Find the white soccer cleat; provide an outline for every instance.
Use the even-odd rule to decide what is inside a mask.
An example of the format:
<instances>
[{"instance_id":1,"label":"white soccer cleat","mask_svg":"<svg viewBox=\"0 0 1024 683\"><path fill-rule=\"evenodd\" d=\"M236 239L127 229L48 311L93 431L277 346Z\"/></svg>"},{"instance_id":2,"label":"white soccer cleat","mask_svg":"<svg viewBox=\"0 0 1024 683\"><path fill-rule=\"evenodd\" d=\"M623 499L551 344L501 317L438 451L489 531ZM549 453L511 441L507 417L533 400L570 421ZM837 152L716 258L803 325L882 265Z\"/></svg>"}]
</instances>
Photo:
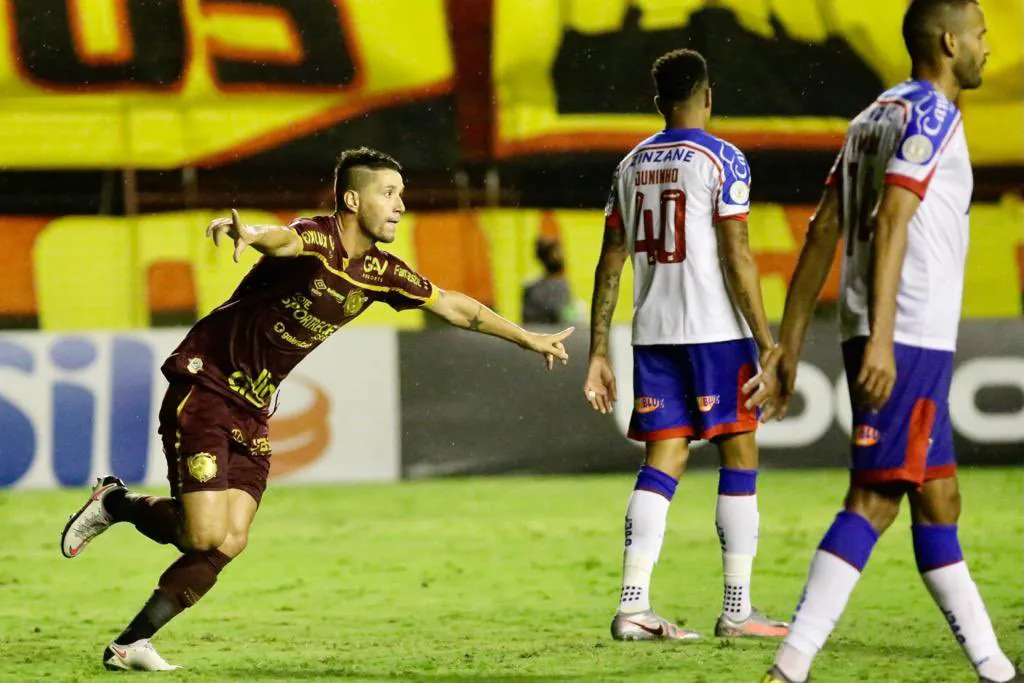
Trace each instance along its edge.
<instances>
[{"instance_id":1,"label":"white soccer cleat","mask_svg":"<svg viewBox=\"0 0 1024 683\"><path fill-rule=\"evenodd\" d=\"M61 552L67 558L73 558L79 555L89 542L109 528L113 523L113 519L104 508L103 499L108 493L118 488L123 488L125 484L119 479L112 476L99 478L92 490L90 497L78 512L71 516L61 535Z\"/></svg>"},{"instance_id":2,"label":"white soccer cleat","mask_svg":"<svg viewBox=\"0 0 1024 683\"><path fill-rule=\"evenodd\" d=\"M652 609L643 612L635 613L616 613L611 626L611 632L614 639L627 641L650 640L690 640L699 639L700 635L696 632L686 630L656 615Z\"/></svg>"},{"instance_id":3,"label":"white soccer cleat","mask_svg":"<svg viewBox=\"0 0 1024 683\"><path fill-rule=\"evenodd\" d=\"M112 642L105 650L103 656L103 666L109 671L168 671L180 669L180 666L170 664L158 654L149 639L142 639L128 645L120 645Z\"/></svg>"}]
</instances>

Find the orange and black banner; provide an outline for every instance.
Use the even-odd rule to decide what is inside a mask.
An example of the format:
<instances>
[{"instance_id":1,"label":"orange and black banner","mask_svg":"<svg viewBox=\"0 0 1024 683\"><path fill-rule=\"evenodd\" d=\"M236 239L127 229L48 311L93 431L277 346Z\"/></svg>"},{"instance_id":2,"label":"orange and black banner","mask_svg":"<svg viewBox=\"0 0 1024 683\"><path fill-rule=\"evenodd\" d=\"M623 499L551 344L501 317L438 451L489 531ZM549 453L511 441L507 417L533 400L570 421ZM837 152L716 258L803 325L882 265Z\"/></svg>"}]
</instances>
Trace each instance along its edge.
<instances>
[{"instance_id":1,"label":"orange and black banner","mask_svg":"<svg viewBox=\"0 0 1024 683\"><path fill-rule=\"evenodd\" d=\"M653 108L649 69L656 56L680 46L698 49L708 58L714 85L713 130L747 150L831 151L838 147L849 118L884 89L908 76L909 65L899 32L905 3L899 0L824 2L814 0L297 0L0 0L0 168L27 169L210 167L240 161L322 167L339 148L362 143L391 151L412 167L441 170L462 162L487 163L539 154L621 153L662 125ZM978 165L1024 165L1024 10L1018 0L985 0L991 53L983 87L960 98L973 160Z\"/></svg>"},{"instance_id":2,"label":"orange and black banner","mask_svg":"<svg viewBox=\"0 0 1024 683\"><path fill-rule=\"evenodd\" d=\"M387 148L387 141L442 163L458 157L451 105L453 66L444 0L5 0L0 25L0 166L10 168L176 168L189 165L213 166L264 153L274 162L315 162L338 151L337 141L358 141ZM417 134L415 143L403 138L402 131ZM363 115L369 111L382 112L369 121Z\"/></svg>"}]
</instances>

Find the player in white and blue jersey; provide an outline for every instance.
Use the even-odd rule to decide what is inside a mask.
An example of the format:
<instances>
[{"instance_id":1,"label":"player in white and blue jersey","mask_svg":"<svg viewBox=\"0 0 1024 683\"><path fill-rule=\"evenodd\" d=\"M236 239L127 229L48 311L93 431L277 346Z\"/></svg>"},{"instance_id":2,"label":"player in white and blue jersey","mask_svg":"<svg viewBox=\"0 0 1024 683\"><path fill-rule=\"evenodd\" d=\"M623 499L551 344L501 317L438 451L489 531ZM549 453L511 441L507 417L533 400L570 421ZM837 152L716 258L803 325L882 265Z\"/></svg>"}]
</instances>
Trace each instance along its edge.
<instances>
[{"instance_id":1,"label":"player in white and blue jersey","mask_svg":"<svg viewBox=\"0 0 1024 683\"><path fill-rule=\"evenodd\" d=\"M987 54L984 14L975 0L912 0L904 17L903 34L913 65L912 78L883 93L851 122L791 283L780 334L782 353L764 363L767 374L778 358L782 408L793 390L798 356L814 304L829 271L839 239L845 238L840 307L843 354L853 407L851 480L844 506L819 545L791 629L763 683L805 682L811 663L838 621L880 534L895 521L903 496L910 498L914 554L923 580L983 682L1024 681L1001 649L979 593L964 562L957 531L960 503L948 401L962 297L973 178L957 100L962 90L978 88Z\"/></svg>"},{"instance_id":2,"label":"player in white and blue jersey","mask_svg":"<svg viewBox=\"0 0 1024 683\"><path fill-rule=\"evenodd\" d=\"M788 631L787 624L769 619L750 604L750 583L759 525L756 491L758 452L754 435L758 422L757 408L749 407L740 388L758 373L759 355L769 353L774 344L763 308L756 265L748 244L746 219L749 211L750 169L740 149L704 131L712 105L706 62L698 52L677 49L656 60L652 72L657 89L656 103L667 127L632 150L618 166L608 202L603 245L595 276L589 370L584 392L594 409L608 414L616 397L615 378L608 357L608 337L621 271L628 257L634 270L633 358L635 403L628 436L646 443L646 455L627 508L621 599L610 630L620 640L691 639L699 636L661 618L650 608L650 577L661 550L669 505L689 455L689 441L708 439L717 445L721 461L716 520L723 555L724 601L714 632L723 637L783 637Z\"/></svg>"}]
</instances>

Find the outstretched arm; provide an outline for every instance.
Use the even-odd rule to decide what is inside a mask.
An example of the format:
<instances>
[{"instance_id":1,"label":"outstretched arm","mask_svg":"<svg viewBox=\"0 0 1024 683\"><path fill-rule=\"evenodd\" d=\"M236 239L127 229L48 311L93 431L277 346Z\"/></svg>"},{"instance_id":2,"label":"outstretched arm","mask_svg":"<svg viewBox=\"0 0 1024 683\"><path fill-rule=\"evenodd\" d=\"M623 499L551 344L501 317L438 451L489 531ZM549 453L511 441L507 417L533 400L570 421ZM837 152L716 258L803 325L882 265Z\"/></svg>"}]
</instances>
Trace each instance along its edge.
<instances>
[{"instance_id":1,"label":"outstretched arm","mask_svg":"<svg viewBox=\"0 0 1024 683\"><path fill-rule=\"evenodd\" d=\"M555 334L537 334L524 329L499 315L475 299L456 291L447 291L437 288L437 297L425 304L425 308L454 326L498 337L514 343L524 348L544 355L549 369L553 367L554 359L558 358L564 365L569 359L562 342L576 329L572 327Z\"/></svg>"},{"instance_id":2,"label":"outstretched arm","mask_svg":"<svg viewBox=\"0 0 1024 683\"><path fill-rule=\"evenodd\" d=\"M250 246L262 254L278 257L298 256L303 250L302 240L295 231L285 226L269 225L247 225L242 223L236 210L231 209L231 218L221 218L213 220L207 227L206 236L212 238L215 245L219 245L220 236L226 236L234 241L233 260L238 262L243 251Z\"/></svg>"}]
</instances>

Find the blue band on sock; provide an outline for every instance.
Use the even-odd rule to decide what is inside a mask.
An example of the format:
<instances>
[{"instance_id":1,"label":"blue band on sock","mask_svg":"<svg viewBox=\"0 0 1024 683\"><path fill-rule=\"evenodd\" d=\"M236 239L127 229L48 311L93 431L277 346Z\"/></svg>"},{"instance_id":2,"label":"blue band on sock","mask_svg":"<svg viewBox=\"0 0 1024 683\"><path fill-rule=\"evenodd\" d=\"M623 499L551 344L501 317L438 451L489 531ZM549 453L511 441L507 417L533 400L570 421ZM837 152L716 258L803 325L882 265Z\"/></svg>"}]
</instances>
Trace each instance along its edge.
<instances>
[{"instance_id":1,"label":"blue band on sock","mask_svg":"<svg viewBox=\"0 0 1024 683\"><path fill-rule=\"evenodd\" d=\"M845 561L859 571L863 570L878 539L878 534L868 521L858 514L844 510L838 514L819 545L819 549L834 555Z\"/></svg>"},{"instance_id":2,"label":"blue band on sock","mask_svg":"<svg viewBox=\"0 0 1024 683\"><path fill-rule=\"evenodd\" d=\"M724 495L739 496L752 495L756 493L756 483L758 470L745 470L721 468L718 489L718 495Z\"/></svg>"},{"instance_id":3,"label":"blue band on sock","mask_svg":"<svg viewBox=\"0 0 1024 683\"><path fill-rule=\"evenodd\" d=\"M666 473L650 466L643 466L639 471L635 485L633 490L643 490L659 494L671 501L674 495L678 482L679 481Z\"/></svg>"},{"instance_id":4,"label":"blue band on sock","mask_svg":"<svg viewBox=\"0 0 1024 683\"><path fill-rule=\"evenodd\" d=\"M963 561L963 555L958 539L957 525L912 525L913 546L918 570L921 573L947 566Z\"/></svg>"}]
</instances>

